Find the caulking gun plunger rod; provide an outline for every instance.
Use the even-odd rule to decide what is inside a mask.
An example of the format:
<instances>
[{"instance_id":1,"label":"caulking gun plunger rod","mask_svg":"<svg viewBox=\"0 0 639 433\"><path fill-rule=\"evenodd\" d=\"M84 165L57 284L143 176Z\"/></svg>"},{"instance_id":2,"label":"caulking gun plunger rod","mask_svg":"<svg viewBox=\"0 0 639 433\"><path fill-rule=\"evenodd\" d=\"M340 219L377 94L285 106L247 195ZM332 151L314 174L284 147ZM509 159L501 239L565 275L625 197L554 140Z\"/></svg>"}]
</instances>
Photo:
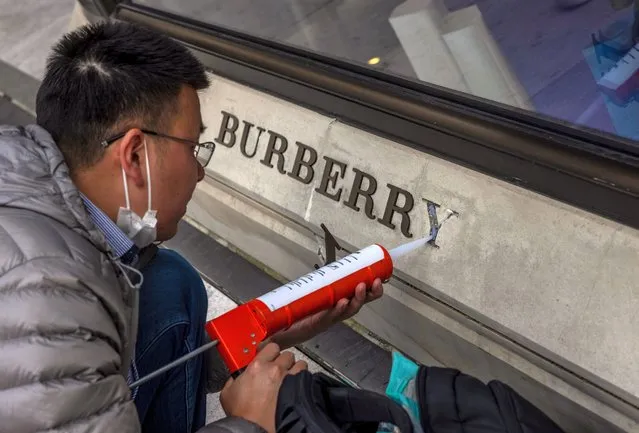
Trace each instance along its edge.
<instances>
[{"instance_id":1,"label":"caulking gun plunger rod","mask_svg":"<svg viewBox=\"0 0 639 433\"><path fill-rule=\"evenodd\" d=\"M455 213L446 209L447 215L429 236L401 245L389 251L377 244L371 245L275 289L266 294L240 305L220 316L207 322L205 327L211 341L136 381L131 384L129 388L134 388L216 346L228 370L235 375L249 364L257 352L258 345L268 337L291 326L295 322L332 306L340 299L353 297L355 285L364 281L370 286L377 277L386 282L393 273L393 261L409 252L427 244L436 236L440 227Z\"/></svg>"},{"instance_id":2,"label":"caulking gun plunger rod","mask_svg":"<svg viewBox=\"0 0 639 433\"><path fill-rule=\"evenodd\" d=\"M201 346L197 349L179 358L136 381L131 384L129 388L134 388L152 379L169 370L210 349L217 345L219 343L218 339L205 344Z\"/></svg>"}]
</instances>

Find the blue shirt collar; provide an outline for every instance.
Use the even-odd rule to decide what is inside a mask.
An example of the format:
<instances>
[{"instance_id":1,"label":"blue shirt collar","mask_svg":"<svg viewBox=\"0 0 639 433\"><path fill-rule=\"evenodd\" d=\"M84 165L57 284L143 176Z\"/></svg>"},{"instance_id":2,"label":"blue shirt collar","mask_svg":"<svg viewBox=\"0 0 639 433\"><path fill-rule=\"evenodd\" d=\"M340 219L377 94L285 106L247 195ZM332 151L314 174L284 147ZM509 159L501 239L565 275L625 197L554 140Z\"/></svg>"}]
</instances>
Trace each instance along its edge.
<instances>
[{"instance_id":1,"label":"blue shirt collar","mask_svg":"<svg viewBox=\"0 0 639 433\"><path fill-rule=\"evenodd\" d=\"M89 216L92 221L104 235L107 242L113 251L116 257L122 259L127 262L131 263L137 254L138 249L130 238L99 208L84 195L85 194L79 193L85 205Z\"/></svg>"}]
</instances>

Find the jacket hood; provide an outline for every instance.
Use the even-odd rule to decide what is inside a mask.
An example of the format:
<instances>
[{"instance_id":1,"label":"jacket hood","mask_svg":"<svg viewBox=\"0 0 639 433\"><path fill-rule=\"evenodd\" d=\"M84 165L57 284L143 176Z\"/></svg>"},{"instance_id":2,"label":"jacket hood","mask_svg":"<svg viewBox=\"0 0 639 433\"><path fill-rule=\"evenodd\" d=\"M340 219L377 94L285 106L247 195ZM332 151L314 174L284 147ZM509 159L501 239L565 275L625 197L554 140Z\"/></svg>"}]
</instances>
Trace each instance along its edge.
<instances>
[{"instance_id":1,"label":"jacket hood","mask_svg":"<svg viewBox=\"0 0 639 433\"><path fill-rule=\"evenodd\" d=\"M90 241L99 249L103 251L107 250L106 240L100 231L93 225L86 211L78 190L72 181L62 154L49 133L38 125L16 126L0 125L0 207L28 210L47 216L67 226Z\"/></svg>"}]
</instances>

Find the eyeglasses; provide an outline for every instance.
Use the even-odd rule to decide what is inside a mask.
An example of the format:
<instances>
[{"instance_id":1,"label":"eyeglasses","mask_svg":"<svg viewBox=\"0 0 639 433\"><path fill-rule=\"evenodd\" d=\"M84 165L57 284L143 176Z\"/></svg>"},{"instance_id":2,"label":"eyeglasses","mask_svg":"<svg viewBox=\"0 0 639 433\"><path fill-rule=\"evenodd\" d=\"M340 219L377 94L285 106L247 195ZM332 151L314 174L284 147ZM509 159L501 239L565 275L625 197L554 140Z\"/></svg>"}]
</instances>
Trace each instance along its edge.
<instances>
[{"instance_id":1,"label":"eyeglasses","mask_svg":"<svg viewBox=\"0 0 639 433\"><path fill-rule=\"evenodd\" d=\"M142 132L146 134L165 138L176 141L195 146L194 154L199 163L204 167L207 166L215 150L215 142L204 142L202 143L185 139L164 134L149 130L141 129ZM109 145L125 136L127 132L123 132L102 141L101 144L103 148L109 147Z\"/></svg>"}]
</instances>

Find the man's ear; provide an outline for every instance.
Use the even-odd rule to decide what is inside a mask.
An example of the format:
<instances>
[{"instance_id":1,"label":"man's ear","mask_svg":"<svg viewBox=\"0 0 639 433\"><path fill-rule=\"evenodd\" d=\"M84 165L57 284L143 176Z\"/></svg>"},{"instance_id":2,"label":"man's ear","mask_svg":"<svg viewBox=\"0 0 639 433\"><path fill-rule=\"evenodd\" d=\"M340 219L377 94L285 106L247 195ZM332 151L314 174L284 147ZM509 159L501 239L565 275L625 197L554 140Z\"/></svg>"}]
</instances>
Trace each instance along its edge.
<instances>
[{"instance_id":1,"label":"man's ear","mask_svg":"<svg viewBox=\"0 0 639 433\"><path fill-rule=\"evenodd\" d=\"M128 178L128 180L138 187L143 187L145 179L143 171L144 157L145 148L144 147L145 134L139 128L134 128L129 130L121 140L117 143L117 147L114 149L116 161L124 170Z\"/></svg>"}]
</instances>

